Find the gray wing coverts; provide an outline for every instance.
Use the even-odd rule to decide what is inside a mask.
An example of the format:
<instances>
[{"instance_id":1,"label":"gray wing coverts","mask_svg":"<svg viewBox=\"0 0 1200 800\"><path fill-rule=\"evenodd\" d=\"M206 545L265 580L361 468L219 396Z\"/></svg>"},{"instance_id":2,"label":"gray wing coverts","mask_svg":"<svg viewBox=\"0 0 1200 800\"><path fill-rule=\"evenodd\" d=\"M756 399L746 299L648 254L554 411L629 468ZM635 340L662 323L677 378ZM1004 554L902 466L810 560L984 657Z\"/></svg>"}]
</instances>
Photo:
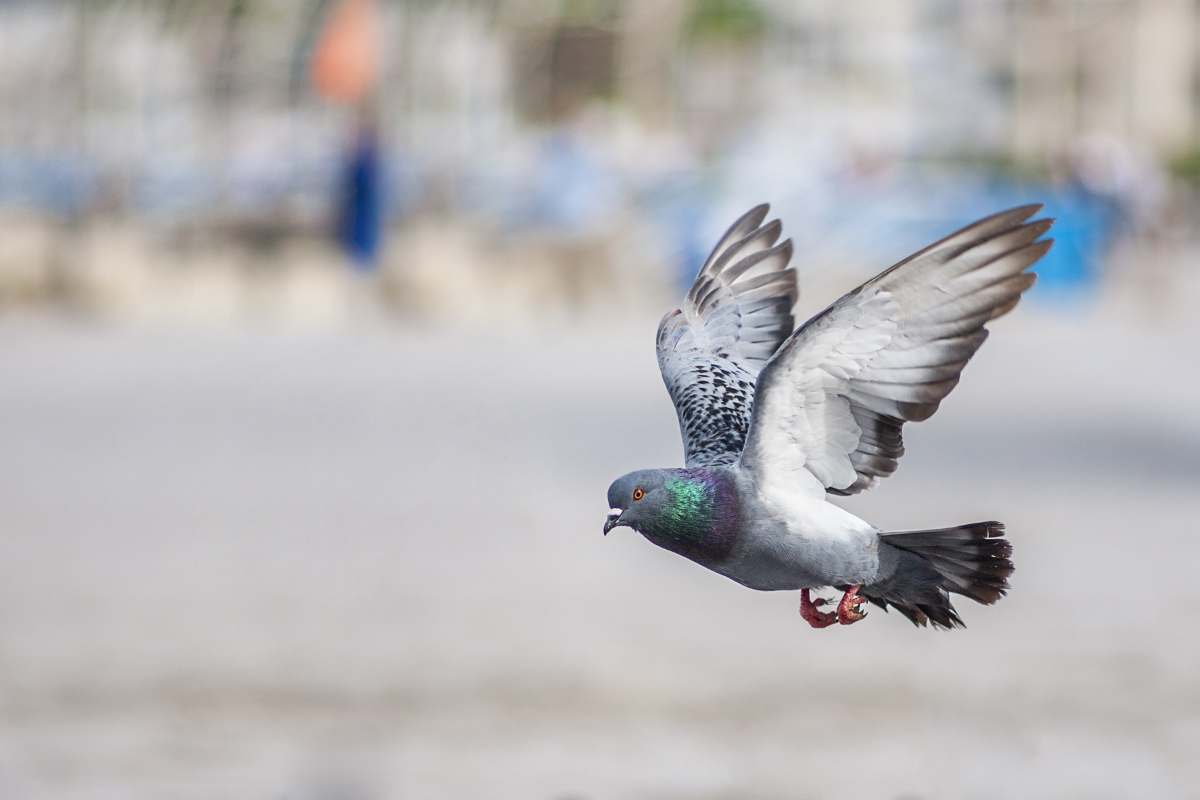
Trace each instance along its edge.
<instances>
[{"instance_id":1,"label":"gray wing coverts","mask_svg":"<svg viewBox=\"0 0 1200 800\"><path fill-rule=\"evenodd\" d=\"M1010 311L1037 277L1026 270L1049 250L1053 240L1038 239L1051 227L1052 220L1025 221L1042 207L1032 204L987 217L916 253L846 295L802 326L781 348L760 376L750 432L742 459L743 466L762 472L808 470L830 493L855 494L894 472L904 451L901 429L904 422L928 419L957 384L964 366L987 338L986 323Z\"/></svg>"},{"instance_id":2,"label":"gray wing coverts","mask_svg":"<svg viewBox=\"0 0 1200 800\"><path fill-rule=\"evenodd\" d=\"M660 323L657 336L658 361L665 384L677 410L687 466L708 466L735 463L743 448L750 423L756 377L783 342L793 333L792 309L797 295L795 272L787 266L793 250L790 240L775 244L782 230L778 220L763 224L769 209L765 204L751 209L729 228L702 266L681 308L668 313Z\"/></svg>"}]
</instances>

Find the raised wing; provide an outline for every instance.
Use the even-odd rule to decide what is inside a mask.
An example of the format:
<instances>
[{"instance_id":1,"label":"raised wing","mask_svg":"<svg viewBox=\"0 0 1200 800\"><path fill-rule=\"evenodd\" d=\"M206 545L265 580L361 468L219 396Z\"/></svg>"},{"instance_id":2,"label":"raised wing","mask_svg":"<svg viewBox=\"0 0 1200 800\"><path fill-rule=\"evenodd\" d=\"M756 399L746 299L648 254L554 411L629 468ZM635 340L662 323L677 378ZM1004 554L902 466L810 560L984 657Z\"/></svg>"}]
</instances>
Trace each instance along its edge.
<instances>
[{"instance_id":1,"label":"raised wing","mask_svg":"<svg viewBox=\"0 0 1200 800\"><path fill-rule=\"evenodd\" d=\"M787 268L793 249L789 239L776 245L782 227L778 220L763 224L770 207L764 204L751 209L729 228L702 266L681 308L668 313L658 325L657 352L662 377L676 408L688 466L727 464L735 462L742 450L749 425L757 375L794 329L792 310L797 294L794 270Z\"/></svg>"},{"instance_id":2,"label":"raised wing","mask_svg":"<svg viewBox=\"0 0 1200 800\"><path fill-rule=\"evenodd\" d=\"M984 325L1012 309L1037 276L1025 271L1049 250L1053 240L1038 239L1051 227L1052 220L1025 221L1042 207L1030 204L987 217L914 254L848 294L808 322L782 346L760 377L751 426L741 464L766 481L786 480L843 495L856 493L894 472L904 451L901 429L904 422L928 419L959 381L961 371L989 334Z\"/></svg>"}]
</instances>

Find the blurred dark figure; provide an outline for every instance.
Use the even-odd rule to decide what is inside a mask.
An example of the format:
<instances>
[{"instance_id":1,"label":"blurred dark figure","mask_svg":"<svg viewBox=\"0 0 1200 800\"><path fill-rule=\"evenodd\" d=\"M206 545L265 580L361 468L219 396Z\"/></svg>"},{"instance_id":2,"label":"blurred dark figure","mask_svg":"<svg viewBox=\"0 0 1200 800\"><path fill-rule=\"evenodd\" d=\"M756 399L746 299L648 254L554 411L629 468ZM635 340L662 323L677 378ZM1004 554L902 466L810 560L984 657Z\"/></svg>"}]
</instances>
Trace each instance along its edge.
<instances>
[{"instance_id":1,"label":"blurred dark figure","mask_svg":"<svg viewBox=\"0 0 1200 800\"><path fill-rule=\"evenodd\" d=\"M354 132L342 166L336 201L337 227L336 236L343 249L360 269L370 270L376 262L380 244L382 221L382 161L374 94L378 70L377 48L375 38L376 23L373 0L342 0L329 9L313 56L311 75L314 87L325 98L357 109Z\"/></svg>"},{"instance_id":2,"label":"blurred dark figure","mask_svg":"<svg viewBox=\"0 0 1200 800\"><path fill-rule=\"evenodd\" d=\"M366 106L360 114L353 140L343 165L339 187L337 237L339 242L358 268L370 271L376 263L381 237L383 208L382 195L382 161L380 144L373 110Z\"/></svg>"}]
</instances>

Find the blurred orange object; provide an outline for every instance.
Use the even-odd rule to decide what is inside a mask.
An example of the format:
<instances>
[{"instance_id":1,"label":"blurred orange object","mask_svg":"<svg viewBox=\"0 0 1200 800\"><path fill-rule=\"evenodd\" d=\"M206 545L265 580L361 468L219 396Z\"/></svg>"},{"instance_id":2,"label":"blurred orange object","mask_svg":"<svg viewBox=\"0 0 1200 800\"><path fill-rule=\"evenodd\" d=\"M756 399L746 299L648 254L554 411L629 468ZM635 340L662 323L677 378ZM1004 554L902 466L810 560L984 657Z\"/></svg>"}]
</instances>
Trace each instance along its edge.
<instances>
[{"instance_id":1,"label":"blurred orange object","mask_svg":"<svg viewBox=\"0 0 1200 800\"><path fill-rule=\"evenodd\" d=\"M359 103L373 88L377 75L377 50L375 36L375 10L372 0L342 0L331 9L316 45L311 65L311 78L317 91L327 99L350 104Z\"/></svg>"}]
</instances>

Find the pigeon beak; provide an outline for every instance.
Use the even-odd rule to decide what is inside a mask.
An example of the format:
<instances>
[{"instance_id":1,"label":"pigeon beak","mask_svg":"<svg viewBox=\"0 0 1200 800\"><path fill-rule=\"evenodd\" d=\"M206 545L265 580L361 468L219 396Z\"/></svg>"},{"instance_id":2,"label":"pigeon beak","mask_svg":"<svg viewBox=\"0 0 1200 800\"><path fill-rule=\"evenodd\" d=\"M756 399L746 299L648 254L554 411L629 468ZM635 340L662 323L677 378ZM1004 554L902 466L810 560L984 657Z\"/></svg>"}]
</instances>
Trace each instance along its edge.
<instances>
[{"instance_id":1,"label":"pigeon beak","mask_svg":"<svg viewBox=\"0 0 1200 800\"><path fill-rule=\"evenodd\" d=\"M620 518L623 513L623 510L618 508L611 508L608 513L603 529L604 536L613 528L616 527L620 524Z\"/></svg>"}]
</instances>

